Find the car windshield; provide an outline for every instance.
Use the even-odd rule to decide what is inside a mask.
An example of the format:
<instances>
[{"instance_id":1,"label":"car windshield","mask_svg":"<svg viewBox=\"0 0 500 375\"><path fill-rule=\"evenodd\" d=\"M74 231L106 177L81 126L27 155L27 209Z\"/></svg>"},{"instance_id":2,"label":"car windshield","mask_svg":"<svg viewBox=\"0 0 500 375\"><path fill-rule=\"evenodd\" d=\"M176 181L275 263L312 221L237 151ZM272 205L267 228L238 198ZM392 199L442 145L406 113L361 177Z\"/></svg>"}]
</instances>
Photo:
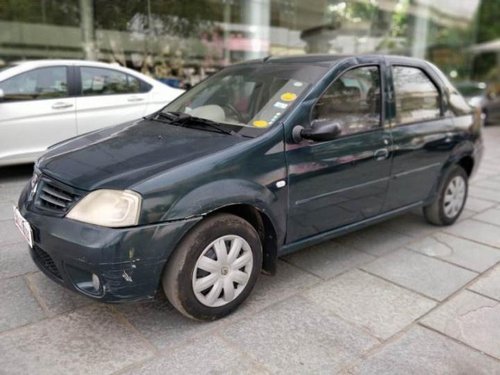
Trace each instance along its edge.
<instances>
[{"instance_id":1,"label":"car windshield","mask_svg":"<svg viewBox=\"0 0 500 375\"><path fill-rule=\"evenodd\" d=\"M173 112L213 121L226 126L237 132L250 134L249 129L267 129L277 122L303 93L326 72L327 68L323 66L315 65L266 63L260 62L237 65L225 69L202 82L164 108L163 112Z\"/></svg>"}]
</instances>

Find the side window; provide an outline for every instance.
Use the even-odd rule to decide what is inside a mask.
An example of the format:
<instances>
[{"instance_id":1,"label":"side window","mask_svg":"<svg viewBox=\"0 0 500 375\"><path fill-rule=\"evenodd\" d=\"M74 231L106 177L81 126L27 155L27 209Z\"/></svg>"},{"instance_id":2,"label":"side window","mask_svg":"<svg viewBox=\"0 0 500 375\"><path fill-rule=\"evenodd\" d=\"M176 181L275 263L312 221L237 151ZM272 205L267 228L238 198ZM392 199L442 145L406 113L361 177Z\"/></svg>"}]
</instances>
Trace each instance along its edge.
<instances>
[{"instance_id":1,"label":"side window","mask_svg":"<svg viewBox=\"0 0 500 375\"><path fill-rule=\"evenodd\" d=\"M0 83L0 87L4 93L4 97L3 101L14 101L35 100L63 98L68 96L67 75L67 71L66 67L46 67L32 70L15 76Z\"/></svg>"},{"instance_id":2,"label":"side window","mask_svg":"<svg viewBox=\"0 0 500 375\"><path fill-rule=\"evenodd\" d=\"M80 67L81 71L81 77L82 83L81 87L83 96L105 95L118 94L127 94L138 93L141 91L140 86L140 80L132 76L122 72L110 69L87 67Z\"/></svg>"},{"instance_id":3,"label":"side window","mask_svg":"<svg viewBox=\"0 0 500 375\"><path fill-rule=\"evenodd\" d=\"M346 135L358 133L374 129L380 126L381 122L381 95L380 74L378 66L369 66L352 69L348 71L334 81L314 106L312 120L331 122L338 122L341 126L342 130L341 135Z\"/></svg>"},{"instance_id":4,"label":"side window","mask_svg":"<svg viewBox=\"0 0 500 375\"><path fill-rule=\"evenodd\" d=\"M395 95L396 115L396 125L402 125L410 123L435 119L441 117L440 95L438 89L425 73L421 70L417 68L400 66L395 66L393 69L393 78Z\"/></svg>"}]
</instances>

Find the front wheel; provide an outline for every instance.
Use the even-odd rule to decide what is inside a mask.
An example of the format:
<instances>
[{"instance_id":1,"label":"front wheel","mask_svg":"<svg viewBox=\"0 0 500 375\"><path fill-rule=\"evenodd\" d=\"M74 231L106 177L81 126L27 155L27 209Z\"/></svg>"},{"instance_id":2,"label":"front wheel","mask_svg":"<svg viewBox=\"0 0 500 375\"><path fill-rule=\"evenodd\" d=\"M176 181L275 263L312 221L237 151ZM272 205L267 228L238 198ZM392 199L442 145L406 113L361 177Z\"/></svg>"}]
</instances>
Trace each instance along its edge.
<instances>
[{"instance_id":1,"label":"front wheel","mask_svg":"<svg viewBox=\"0 0 500 375\"><path fill-rule=\"evenodd\" d=\"M468 191L468 176L464 169L458 165L455 165L449 172L439 188L438 195L434 201L434 202L423 208L424 215L427 221L433 224L442 226L445 225L451 225L458 219L465 205Z\"/></svg>"},{"instance_id":2,"label":"front wheel","mask_svg":"<svg viewBox=\"0 0 500 375\"><path fill-rule=\"evenodd\" d=\"M227 315L236 309L246 298L254 287L261 268L262 260L262 249L260 239L255 229L248 222L237 216L228 214L218 214L204 220L187 235L178 247L167 264L162 280L164 291L168 299L176 309L186 316L198 320L215 320Z\"/></svg>"}]
</instances>

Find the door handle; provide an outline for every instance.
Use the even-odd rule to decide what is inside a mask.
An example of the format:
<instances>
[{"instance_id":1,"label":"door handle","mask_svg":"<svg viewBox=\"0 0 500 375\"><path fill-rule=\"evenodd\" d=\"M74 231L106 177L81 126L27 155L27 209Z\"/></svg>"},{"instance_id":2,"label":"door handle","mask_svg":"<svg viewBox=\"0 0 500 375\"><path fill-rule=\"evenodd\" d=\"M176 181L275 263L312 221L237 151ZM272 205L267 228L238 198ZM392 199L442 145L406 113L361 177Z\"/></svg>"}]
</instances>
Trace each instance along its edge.
<instances>
[{"instance_id":1,"label":"door handle","mask_svg":"<svg viewBox=\"0 0 500 375\"><path fill-rule=\"evenodd\" d=\"M139 102L144 100L144 98L138 97L129 97L127 100L127 101L132 102Z\"/></svg>"},{"instance_id":2,"label":"door handle","mask_svg":"<svg viewBox=\"0 0 500 375\"><path fill-rule=\"evenodd\" d=\"M379 149L374 152L374 159L377 161L385 160L389 156L389 152L387 148L382 148L384 149Z\"/></svg>"},{"instance_id":3,"label":"door handle","mask_svg":"<svg viewBox=\"0 0 500 375\"><path fill-rule=\"evenodd\" d=\"M61 109L73 107L73 104L69 103L61 102L56 102L58 103L54 103L52 106L53 109Z\"/></svg>"}]
</instances>

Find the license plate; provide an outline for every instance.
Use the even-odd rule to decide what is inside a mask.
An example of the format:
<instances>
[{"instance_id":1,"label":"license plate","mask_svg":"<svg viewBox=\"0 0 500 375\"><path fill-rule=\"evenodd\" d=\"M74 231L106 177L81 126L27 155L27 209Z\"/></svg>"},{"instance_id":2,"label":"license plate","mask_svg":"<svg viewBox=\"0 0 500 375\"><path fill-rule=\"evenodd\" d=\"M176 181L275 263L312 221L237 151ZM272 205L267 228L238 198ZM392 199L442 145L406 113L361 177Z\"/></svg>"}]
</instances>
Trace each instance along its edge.
<instances>
[{"instance_id":1,"label":"license plate","mask_svg":"<svg viewBox=\"0 0 500 375\"><path fill-rule=\"evenodd\" d=\"M13 209L14 213L14 220L17 227L21 233L28 243L31 248L33 247L33 235L31 227L27 220L22 216L18 209L14 205Z\"/></svg>"}]
</instances>

